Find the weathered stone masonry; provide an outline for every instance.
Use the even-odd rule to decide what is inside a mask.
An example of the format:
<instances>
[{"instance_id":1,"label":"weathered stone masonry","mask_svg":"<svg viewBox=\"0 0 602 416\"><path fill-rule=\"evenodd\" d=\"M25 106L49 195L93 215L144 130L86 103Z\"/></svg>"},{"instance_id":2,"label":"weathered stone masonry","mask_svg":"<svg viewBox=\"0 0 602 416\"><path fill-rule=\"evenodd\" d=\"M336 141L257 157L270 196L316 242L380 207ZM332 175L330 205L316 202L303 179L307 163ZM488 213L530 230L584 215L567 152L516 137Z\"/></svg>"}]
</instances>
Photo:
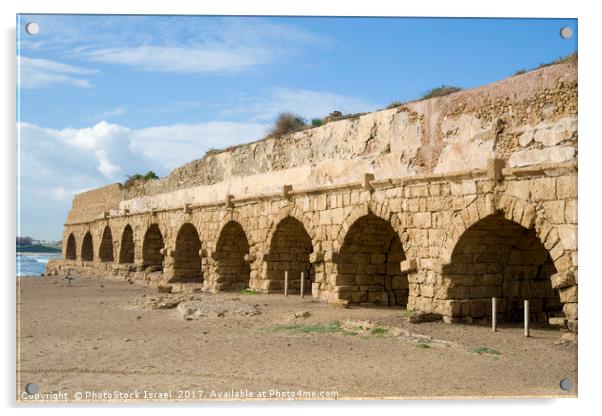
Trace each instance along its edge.
<instances>
[{"instance_id":1,"label":"weathered stone masonry","mask_svg":"<svg viewBox=\"0 0 602 416\"><path fill-rule=\"evenodd\" d=\"M577 196L576 67L571 64L556 65L477 89L328 124L323 127L241 146L177 169L170 177L128 189L116 184L76 196L64 230L64 260L49 262L48 273L63 273L67 268L86 275L100 274L133 279L152 286L162 283L188 285L210 291L252 289L274 292L283 291L284 272L288 270L291 292L299 291L299 275L303 271L312 296L325 301L406 305L409 309L439 313L449 322L489 317L491 297L498 297L501 320L520 320L523 299L530 299L533 318L541 321L563 314L575 328L577 320Z\"/></svg>"}]
</instances>

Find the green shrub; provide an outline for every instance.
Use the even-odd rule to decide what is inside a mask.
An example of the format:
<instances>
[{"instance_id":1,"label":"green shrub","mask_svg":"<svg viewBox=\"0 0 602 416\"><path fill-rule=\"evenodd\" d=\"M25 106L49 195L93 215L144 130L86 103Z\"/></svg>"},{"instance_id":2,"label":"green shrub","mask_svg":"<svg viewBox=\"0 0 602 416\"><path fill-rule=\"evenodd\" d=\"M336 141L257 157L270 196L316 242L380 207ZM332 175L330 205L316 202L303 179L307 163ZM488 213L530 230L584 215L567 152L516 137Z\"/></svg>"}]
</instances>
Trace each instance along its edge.
<instances>
[{"instance_id":1,"label":"green shrub","mask_svg":"<svg viewBox=\"0 0 602 416\"><path fill-rule=\"evenodd\" d=\"M142 175L143 174L138 174L128 175L126 180L123 185L126 187L132 186L136 181L140 181L155 180L159 179L159 176L153 171L148 171L146 174Z\"/></svg>"},{"instance_id":2,"label":"green shrub","mask_svg":"<svg viewBox=\"0 0 602 416\"><path fill-rule=\"evenodd\" d=\"M307 125L304 118L298 115L289 112L285 112L280 114L277 118L273 127L269 133L274 136L279 136L294 132L299 131L307 127Z\"/></svg>"},{"instance_id":3,"label":"green shrub","mask_svg":"<svg viewBox=\"0 0 602 416\"><path fill-rule=\"evenodd\" d=\"M318 118L313 118L311 121L311 125L314 127L318 127L323 125L325 124L323 119Z\"/></svg>"},{"instance_id":4,"label":"green shrub","mask_svg":"<svg viewBox=\"0 0 602 416\"><path fill-rule=\"evenodd\" d=\"M461 88L460 87L445 85L440 86L442 87L437 87L432 89L426 93L420 98L421 100L426 99L448 95L457 92L461 90Z\"/></svg>"}]
</instances>

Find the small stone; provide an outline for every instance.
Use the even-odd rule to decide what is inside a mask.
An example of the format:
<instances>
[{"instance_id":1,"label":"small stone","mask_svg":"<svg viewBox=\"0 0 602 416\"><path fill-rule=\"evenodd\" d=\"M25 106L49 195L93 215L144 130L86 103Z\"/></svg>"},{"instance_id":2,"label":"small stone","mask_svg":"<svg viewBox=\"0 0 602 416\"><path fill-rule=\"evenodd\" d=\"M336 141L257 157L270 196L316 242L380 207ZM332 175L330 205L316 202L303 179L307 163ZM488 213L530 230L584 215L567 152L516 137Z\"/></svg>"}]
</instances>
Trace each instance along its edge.
<instances>
[{"instance_id":1,"label":"small stone","mask_svg":"<svg viewBox=\"0 0 602 416\"><path fill-rule=\"evenodd\" d=\"M566 327L567 321L568 320L564 317L550 317L548 321L550 325L554 326L563 327L563 328Z\"/></svg>"},{"instance_id":2,"label":"small stone","mask_svg":"<svg viewBox=\"0 0 602 416\"><path fill-rule=\"evenodd\" d=\"M157 288L159 293L171 293L172 291L173 286L171 285L159 285Z\"/></svg>"},{"instance_id":3,"label":"small stone","mask_svg":"<svg viewBox=\"0 0 602 416\"><path fill-rule=\"evenodd\" d=\"M409 322L411 323L415 323L428 322L437 321L442 319L442 315L434 313L428 313L417 311L413 311L409 316Z\"/></svg>"}]
</instances>

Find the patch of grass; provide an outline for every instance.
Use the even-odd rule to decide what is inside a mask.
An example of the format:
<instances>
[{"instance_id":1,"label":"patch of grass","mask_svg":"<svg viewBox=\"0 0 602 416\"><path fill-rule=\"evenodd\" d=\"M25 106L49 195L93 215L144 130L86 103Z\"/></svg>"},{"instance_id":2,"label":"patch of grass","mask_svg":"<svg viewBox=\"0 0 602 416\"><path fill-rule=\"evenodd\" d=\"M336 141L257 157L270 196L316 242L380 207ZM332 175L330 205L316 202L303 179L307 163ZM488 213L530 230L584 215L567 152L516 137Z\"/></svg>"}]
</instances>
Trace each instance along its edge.
<instances>
[{"instance_id":1,"label":"patch of grass","mask_svg":"<svg viewBox=\"0 0 602 416\"><path fill-rule=\"evenodd\" d=\"M454 93L459 91L462 89L459 87L447 85L442 85L441 87L437 87L432 89L426 93L420 98L421 100L428 99L436 97L440 97Z\"/></svg>"},{"instance_id":2,"label":"patch of grass","mask_svg":"<svg viewBox=\"0 0 602 416\"><path fill-rule=\"evenodd\" d=\"M416 347L420 349L429 349L432 347L428 344L424 343L417 343Z\"/></svg>"},{"instance_id":3,"label":"patch of grass","mask_svg":"<svg viewBox=\"0 0 602 416\"><path fill-rule=\"evenodd\" d=\"M370 332L372 335L376 335L381 336L387 333L388 331L388 329L383 327L374 327Z\"/></svg>"},{"instance_id":4,"label":"patch of grass","mask_svg":"<svg viewBox=\"0 0 602 416\"><path fill-rule=\"evenodd\" d=\"M481 355L481 354L500 355L502 354L498 351L494 349L488 347L484 347L480 346L482 347L477 347L473 348L470 352Z\"/></svg>"},{"instance_id":5,"label":"patch of grass","mask_svg":"<svg viewBox=\"0 0 602 416\"><path fill-rule=\"evenodd\" d=\"M412 309L407 309L402 312L403 316L408 317L414 312Z\"/></svg>"},{"instance_id":6,"label":"patch of grass","mask_svg":"<svg viewBox=\"0 0 602 416\"><path fill-rule=\"evenodd\" d=\"M546 63L542 63L535 69L538 69L552 65L567 62L572 62L576 63L578 59L578 55L577 52L574 52L570 54L562 57L558 57L558 58L552 61Z\"/></svg>"},{"instance_id":7,"label":"patch of grass","mask_svg":"<svg viewBox=\"0 0 602 416\"><path fill-rule=\"evenodd\" d=\"M538 69L557 64L566 62L570 62L577 63L578 59L578 55L576 51L568 55L563 56L549 62L541 63L535 68L529 69L525 69L525 68L517 70L513 75L518 75L522 74Z\"/></svg>"},{"instance_id":8,"label":"patch of grass","mask_svg":"<svg viewBox=\"0 0 602 416\"><path fill-rule=\"evenodd\" d=\"M255 289L247 288L241 291L240 290L240 294L245 295L256 295L261 294L261 292Z\"/></svg>"},{"instance_id":9,"label":"patch of grass","mask_svg":"<svg viewBox=\"0 0 602 416\"><path fill-rule=\"evenodd\" d=\"M399 101L393 101L385 108L387 109L391 109L399 107L403 105L403 103Z\"/></svg>"},{"instance_id":10,"label":"patch of grass","mask_svg":"<svg viewBox=\"0 0 602 416\"><path fill-rule=\"evenodd\" d=\"M281 325L277 325L271 328L274 331L286 331L294 333L302 334L315 333L341 333L345 335L356 335L355 333L348 331L344 330L339 321L329 323L325 324L303 324Z\"/></svg>"}]
</instances>

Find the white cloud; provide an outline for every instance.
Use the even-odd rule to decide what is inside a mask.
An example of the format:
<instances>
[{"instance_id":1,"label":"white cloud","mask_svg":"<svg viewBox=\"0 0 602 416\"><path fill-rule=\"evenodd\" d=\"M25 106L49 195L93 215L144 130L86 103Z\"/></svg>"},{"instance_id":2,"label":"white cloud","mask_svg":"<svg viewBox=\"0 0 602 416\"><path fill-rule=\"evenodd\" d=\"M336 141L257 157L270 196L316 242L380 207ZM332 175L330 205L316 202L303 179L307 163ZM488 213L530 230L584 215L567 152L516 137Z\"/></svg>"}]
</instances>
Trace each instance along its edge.
<instances>
[{"instance_id":1,"label":"white cloud","mask_svg":"<svg viewBox=\"0 0 602 416\"><path fill-rule=\"evenodd\" d=\"M264 124L227 122L207 122L196 124L179 124L167 126L153 127L137 130L132 133L131 147L133 151L143 154L151 159L160 161L166 168L173 169L196 158L200 157L208 150L212 148L222 148L254 140L262 137L266 134L268 126Z\"/></svg>"},{"instance_id":2,"label":"white cloud","mask_svg":"<svg viewBox=\"0 0 602 416\"><path fill-rule=\"evenodd\" d=\"M26 52L52 52L54 56L61 56L89 60L102 63L128 66L137 70L180 73L205 73L236 72L250 69L258 66L293 60L311 48L331 47L335 41L327 37L307 30L293 24L277 24L259 17L255 18L184 16L173 17L165 16L76 16L36 16L42 30L36 42L26 37L20 40L20 49Z\"/></svg>"},{"instance_id":3,"label":"white cloud","mask_svg":"<svg viewBox=\"0 0 602 416\"><path fill-rule=\"evenodd\" d=\"M251 121L271 121L280 113L288 111L298 114L310 120L314 118L321 118L336 110L346 113L352 113L374 111L377 105L355 97L328 92L299 89L276 88L264 97L242 97L238 103L223 111L223 115L241 114L246 115Z\"/></svg>"},{"instance_id":4,"label":"white cloud","mask_svg":"<svg viewBox=\"0 0 602 416\"><path fill-rule=\"evenodd\" d=\"M190 47L148 46L102 49L92 51L85 54L87 58L99 62L132 66L136 69L148 71L190 73L215 72L237 72L257 65L271 62L273 58L270 51L257 48L239 48L222 45L205 47Z\"/></svg>"},{"instance_id":5,"label":"white cloud","mask_svg":"<svg viewBox=\"0 0 602 416\"><path fill-rule=\"evenodd\" d=\"M20 88L31 89L36 89L59 84L65 84L80 87L89 88L93 87L89 80L82 76L98 73L98 71L46 59L42 59L20 56L18 62L20 66L19 75Z\"/></svg>"},{"instance_id":6,"label":"white cloud","mask_svg":"<svg viewBox=\"0 0 602 416\"><path fill-rule=\"evenodd\" d=\"M160 175L166 175L172 169L201 156L211 147L220 148L256 139L262 136L268 126L260 124L221 122L212 122L196 124L182 124L134 129L102 121L92 126L78 129L68 128L59 130L47 128L28 123L18 123L20 151L19 163L20 173L20 220L23 225L22 231L40 238L53 239L60 238L61 228L70 206L73 195L86 190L125 180L127 175L153 170Z\"/></svg>"},{"instance_id":7,"label":"white cloud","mask_svg":"<svg viewBox=\"0 0 602 416\"><path fill-rule=\"evenodd\" d=\"M66 190L64 187L57 187L50 190L50 193L53 199L57 201L64 201L73 196L75 192Z\"/></svg>"},{"instance_id":8,"label":"white cloud","mask_svg":"<svg viewBox=\"0 0 602 416\"><path fill-rule=\"evenodd\" d=\"M111 110L103 111L93 114L84 117L84 119L91 121L95 121L106 120L114 117L119 116L126 114L125 107L119 106Z\"/></svg>"}]
</instances>

